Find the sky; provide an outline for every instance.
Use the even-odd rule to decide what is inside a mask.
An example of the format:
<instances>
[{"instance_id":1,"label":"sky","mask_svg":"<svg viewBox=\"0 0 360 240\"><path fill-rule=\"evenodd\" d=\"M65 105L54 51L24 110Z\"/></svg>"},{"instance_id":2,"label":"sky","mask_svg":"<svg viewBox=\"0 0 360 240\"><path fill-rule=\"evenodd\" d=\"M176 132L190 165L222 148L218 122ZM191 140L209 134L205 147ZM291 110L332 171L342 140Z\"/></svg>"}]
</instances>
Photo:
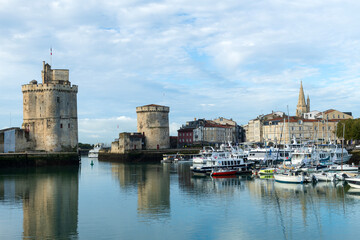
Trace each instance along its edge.
<instances>
[{"instance_id":1,"label":"sky","mask_svg":"<svg viewBox=\"0 0 360 240\"><path fill-rule=\"evenodd\" d=\"M171 135L175 136L181 125L196 118L214 119L220 117L231 118L242 126L259 115L279 111L295 114L301 80L304 88L305 96L310 95L311 110L324 111L328 109L351 112L356 119L360 114L360 13L360 2L351 0L297 0L291 1L279 0L259 1L227 0L220 1L206 0L191 1L187 0L158 1L126 0L45 0L24 1L20 0L0 0L0 129L11 127L21 127L23 117L21 85L26 84L35 79L41 82L42 60L50 63L53 69L69 69L71 83L79 86L78 107L79 142L92 143L103 142L109 144L122 132L137 132L136 107L149 104L170 106L169 122ZM50 59L50 47L53 53Z\"/></svg>"}]
</instances>

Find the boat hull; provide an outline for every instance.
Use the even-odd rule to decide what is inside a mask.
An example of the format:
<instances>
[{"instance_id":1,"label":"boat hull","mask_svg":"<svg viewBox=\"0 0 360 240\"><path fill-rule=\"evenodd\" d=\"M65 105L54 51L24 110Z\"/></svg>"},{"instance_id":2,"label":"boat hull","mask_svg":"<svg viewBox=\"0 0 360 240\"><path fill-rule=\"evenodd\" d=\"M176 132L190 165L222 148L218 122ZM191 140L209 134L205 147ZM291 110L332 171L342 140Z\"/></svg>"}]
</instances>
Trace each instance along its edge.
<instances>
[{"instance_id":1,"label":"boat hull","mask_svg":"<svg viewBox=\"0 0 360 240\"><path fill-rule=\"evenodd\" d=\"M350 186L351 187L356 188L360 188L360 179L358 178L347 178L346 181Z\"/></svg>"},{"instance_id":2,"label":"boat hull","mask_svg":"<svg viewBox=\"0 0 360 240\"><path fill-rule=\"evenodd\" d=\"M229 171L216 171L211 173L211 176L226 176L235 175L237 172L237 170L233 170Z\"/></svg>"},{"instance_id":3,"label":"boat hull","mask_svg":"<svg viewBox=\"0 0 360 240\"><path fill-rule=\"evenodd\" d=\"M275 171L275 169L273 168L269 169L263 169L259 170L259 174L262 175L273 175Z\"/></svg>"},{"instance_id":4,"label":"boat hull","mask_svg":"<svg viewBox=\"0 0 360 240\"><path fill-rule=\"evenodd\" d=\"M304 183L304 176L298 175L294 176L286 174L274 174L275 181L285 183Z\"/></svg>"}]
</instances>

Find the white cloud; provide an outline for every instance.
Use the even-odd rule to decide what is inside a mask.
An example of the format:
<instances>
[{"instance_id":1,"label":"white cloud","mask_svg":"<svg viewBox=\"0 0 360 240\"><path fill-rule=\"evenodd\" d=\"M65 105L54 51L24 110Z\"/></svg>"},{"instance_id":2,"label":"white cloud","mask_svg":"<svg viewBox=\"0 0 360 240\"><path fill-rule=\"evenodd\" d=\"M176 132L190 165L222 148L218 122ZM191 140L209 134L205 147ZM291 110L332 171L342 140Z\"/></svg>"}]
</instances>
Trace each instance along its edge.
<instances>
[{"instance_id":1,"label":"white cloud","mask_svg":"<svg viewBox=\"0 0 360 240\"><path fill-rule=\"evenodd\" d=\"M285 110L288 104L291 114L295 112L300 81L303 81L306 94L310 94L311 105L320 110L335 108L344 111L352 111L356 118L360 115L359 97L355 94L349 94L349 89L356 89L358 85L360 60L358 55L360 31L360 3L352 1L258 1L191 1L187 0L173 1L76 1L62 0L54 1L36 0L31 2L0 0L0 49L0 112L19 112L17 123L21 123L22 99L20 86L34 79L41 80L42 60L50 61L49 48L53 46L52 68L70 68L70 82L79 85L78 103L80 139L112 139L117 137L116 121L112 116L129 116L132 120L123 121L124 129L136 131L136 122L133 128L136 106L153 103L169 105L171 122L180 125L194 118L213 118L223 115L244 123L260 114L276 110ZM7 126L9 121L4 116L0 121L0 126Z\"/></svg>"},{"instance_id":2,"label":"white cloud","mask_svg":"<svg viewBox=\"0 0 360 240\"><path fill-rule=\"evenodd\" d=\"M78 126L79 124L79 141L82 142L93 143L91 144L103 142L108 144L116 138L118 138L120 132L136 132L137 124L136 120L129 117L123 116L106 118L90 119L79 119Z\"/></svg>"}]
</instances>

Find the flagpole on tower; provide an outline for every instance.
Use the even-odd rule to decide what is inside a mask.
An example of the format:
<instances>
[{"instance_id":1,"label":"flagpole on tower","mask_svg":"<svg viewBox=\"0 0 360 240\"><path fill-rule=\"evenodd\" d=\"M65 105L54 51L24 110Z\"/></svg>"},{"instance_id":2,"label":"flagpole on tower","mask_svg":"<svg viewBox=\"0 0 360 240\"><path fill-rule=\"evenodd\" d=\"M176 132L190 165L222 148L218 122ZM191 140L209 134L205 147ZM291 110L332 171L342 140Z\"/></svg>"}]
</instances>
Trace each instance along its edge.
<instances>
[{"instance_id":1,"label":"flagpole on tower","mask_svg":"<svg viewBox=\"0 0 360 240\"><path fill-rule=\"evenodd\" d=\"M50 66L52 66L52 47L50 47Z\"/></svg>"}]
</instances>

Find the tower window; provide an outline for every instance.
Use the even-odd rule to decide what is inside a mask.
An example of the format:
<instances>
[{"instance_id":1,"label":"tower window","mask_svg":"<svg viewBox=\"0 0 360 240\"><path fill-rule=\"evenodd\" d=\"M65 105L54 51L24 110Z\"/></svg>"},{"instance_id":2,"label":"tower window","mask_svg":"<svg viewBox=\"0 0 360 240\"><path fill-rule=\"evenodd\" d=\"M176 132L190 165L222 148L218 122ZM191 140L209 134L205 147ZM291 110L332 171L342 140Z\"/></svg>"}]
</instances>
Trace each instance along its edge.
<instances>
[{"instance_id":1,"label":"tower window","mask_svg":"<svg viewBox=\"0 0 360 240\"><path fill-rule=\"evenodd\" d=\"M68 123L68 128L70 128L70 123Z\"/></svg>"},{"instance_id":2,"label":"tower window","mask_svg":"<svg viewBox=\"0 0 360 240\"><path fill-rule=\"evenodd\" d=\"M60 97L57 97L57 103L60 103Z\"/></svg>"},{"instance_id":3,"label":"tower window","mask_svg":"<svg viewBox=\"0 0 360 240\"><path fill-rule=\"evenodd\" d=\"M63 128L63 124L60 124L60 128Z\"/></svg>"}]
</instances>

